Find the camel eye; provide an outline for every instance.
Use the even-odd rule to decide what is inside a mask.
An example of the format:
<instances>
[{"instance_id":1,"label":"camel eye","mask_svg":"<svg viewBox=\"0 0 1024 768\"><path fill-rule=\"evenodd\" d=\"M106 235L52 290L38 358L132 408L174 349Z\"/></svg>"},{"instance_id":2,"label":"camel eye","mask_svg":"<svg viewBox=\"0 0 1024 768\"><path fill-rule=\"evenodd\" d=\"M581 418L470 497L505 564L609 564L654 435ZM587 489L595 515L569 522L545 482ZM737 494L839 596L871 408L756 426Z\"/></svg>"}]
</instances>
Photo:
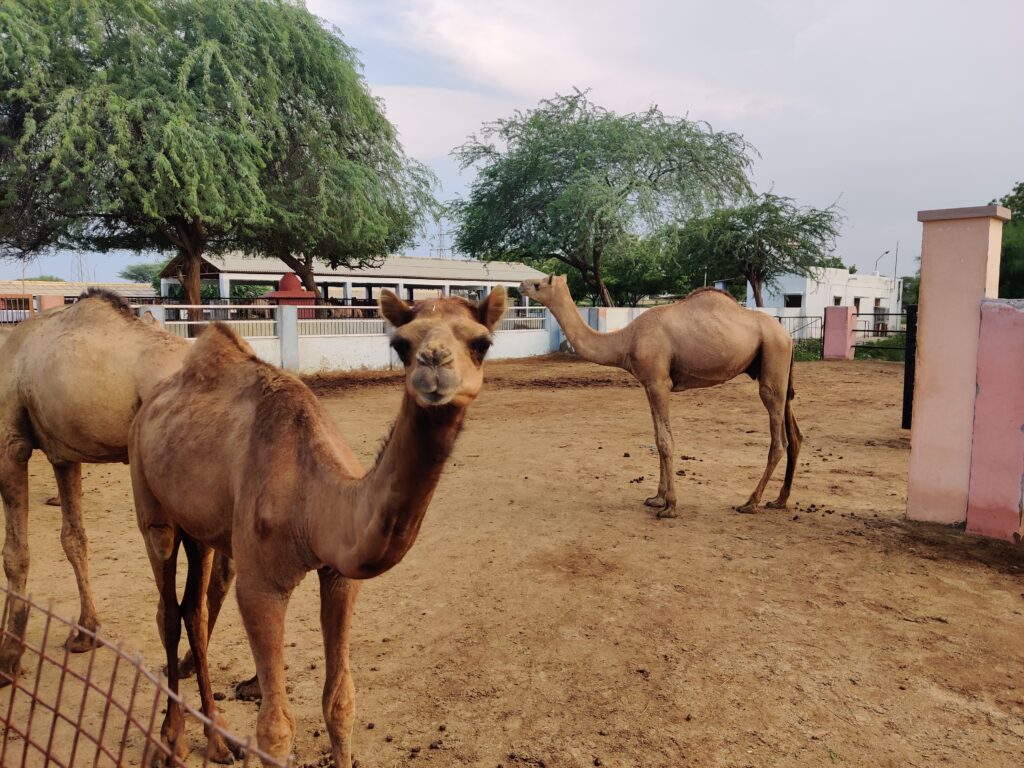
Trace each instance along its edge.
<instances>
[{"instance_id":1,"label":"camel eye","mask_svg":"<svg viewBox=\"0 0 1024 768\"><path fill-rule=\"evenodd\" d=\"M491 346L492 342L490 338L485 336L481 336L472 340L469 344L472 356L477 363L481 362Z\"/></svg>"},{"instance_id":2,"label":"camel eye","mask_svg":"<svg viewBox=\"0 0 1024 768\"><path fill-rule=\"evenodd\" d=\"M396 353L405 365L409 364L411 357L410 353L411 349L410 342L405 338L398 336L394 336L391 341L391 347Z\"/></svg>"}]
</instances>

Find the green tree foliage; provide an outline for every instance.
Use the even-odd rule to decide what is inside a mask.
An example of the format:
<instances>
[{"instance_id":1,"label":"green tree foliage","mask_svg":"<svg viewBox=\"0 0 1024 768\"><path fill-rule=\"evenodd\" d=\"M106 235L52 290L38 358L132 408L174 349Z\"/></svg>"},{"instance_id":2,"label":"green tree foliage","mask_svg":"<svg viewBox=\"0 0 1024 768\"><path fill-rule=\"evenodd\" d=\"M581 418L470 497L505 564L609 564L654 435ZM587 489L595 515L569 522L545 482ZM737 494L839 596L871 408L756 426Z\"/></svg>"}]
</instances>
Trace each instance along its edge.
<instances>
[{"instance_id":1,"label":"green tree foliage","mask_svg":"<svg viewBox=\"0 0 1024 768\"><path fill-rule=\"evenodd\" d=\"M454 152L463 169L474 167L478 171L466 199L454 202L450 210L457 225L455 248L481 258L524 262L540 265L553 258L577 271L605 306L615 303L605 273L605 259L618 243L629 236L647 238L664 225L734 199L750 190L746 175L753 149L739 134L714 131L704 123L668 117L655 107L641 113L620 115L597 106L579 92L542 101L536 108L487 125Z\"/></svg>"},{"instance_id":2,"label":"green tree foliage","mask_svg":"<svg viewBox=\"0 0 1024 768\"><path fill-rule=\"evenodd\" d=\"M147 262L139 262L128 265L119 272L119 277L129 282L142 283L149 283L155 288L159 288L160 280L159 276L169 261L169 259Z\"/></svg>"},{"instance_id":3,"label":"green tree foliage","mask_svg":"<svg viewBox=\"0 0 1024 768\"><path fill-rule=\"evenodd\" d=\"M999 296L1003 298L1024 298L1024 182L1018 182L1010 193L1001 198L999 203L1010 209L1013 218L1004 224L1001 256Z\"/></svg>"},{"instance_id":4,"label":"green tree foliage","mask_svg":"<svg viewBox=\"0 0 1024 768\"><path fill-rule=\"evenodd\" d=\"M814 270L833 263L831 253L840 230L841 217L835 208L819 209L797 206L793 200L766 192L738 207L722 209L711 214L688 221L673 237L681 270L694 274L709 268L720 279L742 276L751 286L757 306L762 307L764 285L773 283L780 275L789 273L813 277Z\"/></svg>"},{"instance_id":5,"label":"green tree foliage","mask_svg":"<svg viewBox=\"0 0 1024 768\"><path fill-rule=\"evenodd\" d=\"M919 296L920 277L919 273L914 276L907 276L903 277L901 302L903 306L914 305L918 304Z\"/></svg>"},{"instance_id":6,"label":"green tree foliage","mask_svg":"<svg viewBox=\"0 0 1024 768\"><path fill-rule=\"evenodd\" d=\"M56 282L65 282L64 279L57 276L44 274L28 279L33 281Z\"/></svg>"},{"instance_id":7,"label":"green tree foliage","mask_svg":"<svg viewBox=\"0 0 1024 768\"><path fill-rule=\"evenodd\" d=\"M199 266L203 252L253 247L254 238L275 235L290 249L324 254L324 229L339 233L332 242L335 263L358 262L408 238L425 174L407 161L378 104L366 90L351 51L299 5L285 0L19 0L1 5L0 124L0 245L6 255L21 255L66 241L91 249L177 250L189 302L199 300ZM419 184L411 195L402 184ZM287 171L303 163L302 173Z\"/></svg>"}]
</instances>

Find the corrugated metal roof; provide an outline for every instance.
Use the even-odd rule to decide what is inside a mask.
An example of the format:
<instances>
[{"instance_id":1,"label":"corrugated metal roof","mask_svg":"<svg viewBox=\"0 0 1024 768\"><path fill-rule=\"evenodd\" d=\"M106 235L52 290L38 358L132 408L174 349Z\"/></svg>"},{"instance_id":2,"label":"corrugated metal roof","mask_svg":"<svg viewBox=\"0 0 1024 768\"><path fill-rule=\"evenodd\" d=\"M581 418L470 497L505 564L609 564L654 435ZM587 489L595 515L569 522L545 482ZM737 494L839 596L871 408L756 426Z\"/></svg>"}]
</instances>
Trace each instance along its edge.
<instances>
[{"instance_id":1,"label":"corrugated metal roof","mask_svg":"<svg viewBox=\"0 0 1024 768\"><path fill-rule=\"evenodd\" d=\"M93 287L107 290L124 296L143 297L151 297L159 295L152 285L147 283L106 283L92 282L17 280L0 280L0 294L24 294L38 296L55 296L76 297L89 288Z\"/></svg>"},{"instance_id":2,"label":"corrugated metal roof","mask_svg":"<svg viewBox=\"0 0 1024 768\"><path fill-rule=\"evenodd\" d=\"M317 278L363 279L367 278L388 279L418 279L499 282L518 282L528 279L542 277L543 273L522 263L494 262L484 262L475 260L443 259L394 255L383 258L381 266L356 269L341 267L333 269L321 262L317 263L315 274ZM280 275L293 271L277 258L247 256L240 253L228 253L203 257L205 262L220 272ZM162 277L177 277L177 257L163 270Z\"/></svg>"}]
</instances>

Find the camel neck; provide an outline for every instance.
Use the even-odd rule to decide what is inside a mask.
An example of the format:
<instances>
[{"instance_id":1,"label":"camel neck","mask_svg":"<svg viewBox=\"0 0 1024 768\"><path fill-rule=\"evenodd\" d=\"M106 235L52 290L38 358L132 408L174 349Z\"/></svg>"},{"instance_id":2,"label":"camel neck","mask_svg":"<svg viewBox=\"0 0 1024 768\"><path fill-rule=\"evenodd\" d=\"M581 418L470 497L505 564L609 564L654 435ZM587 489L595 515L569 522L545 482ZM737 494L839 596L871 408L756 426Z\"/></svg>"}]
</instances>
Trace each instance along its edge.
<instances>
[{"instance_id":1,"label":"camel neck","mask_svg":"<svg viewBox=\"0 0 1024 768\"><path fill-rule=\"evenodd\" d=\"M550 310L558 321L566 337L580 356L592 362L608 366L625 367L628 336L623 330L605 333L599 332L590 327L582 318L578 308L569 297L560 297L549 305Z\"/></svg>"},{"instance_id":2,"label":"camel neck","mask_svg":"<svg viewBox=\"0 0 1024 768\"><path fill-rule=\"evenodd\" d=\"M351 578L368 578L384 572L399 563L414 543L444 466L462 426L465 407L451 405L429 408L421 407L410 394L405 393L397 420L376 464L365 477L351 485L351 518L347 513L339 516L336 505L329 513L329 525L314 525L313 547L322 561Z\"/></svg>"}]
</instances>

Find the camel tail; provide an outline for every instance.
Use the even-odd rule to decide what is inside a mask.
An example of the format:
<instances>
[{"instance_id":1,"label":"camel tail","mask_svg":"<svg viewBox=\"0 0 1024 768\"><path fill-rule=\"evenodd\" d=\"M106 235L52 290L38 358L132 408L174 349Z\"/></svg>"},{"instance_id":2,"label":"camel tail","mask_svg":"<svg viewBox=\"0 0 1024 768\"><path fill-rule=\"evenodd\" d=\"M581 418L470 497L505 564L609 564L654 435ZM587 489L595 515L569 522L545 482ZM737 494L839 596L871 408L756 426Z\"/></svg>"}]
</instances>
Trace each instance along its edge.
<instances>
[{"instance_id":1,"label":"camel tail","mask_svg":"<svg viewBox=\"0 0 1024 768\"><path fill-rule=\"evenodd\" d=\"M784 414L785 427L787 439L787 458L785 476L779 500L784 507L790 494L796 470L803 437L794 414L792 402L795 396L794 379L795 355L794 349L791 360Z\"/></svg>"},{"instance_id":2,"label":"camel tail","mask_svg":"<svg viewBox=\"0 0 1024 768\"><path fill-rule=\"evenodd\" d=\"M795 396L794 381L795 355L795 344L791 354L791 362L788 380L787 399L787 410L789 407L788 403L793 400Z\"/></svg>"}]
</instances>

